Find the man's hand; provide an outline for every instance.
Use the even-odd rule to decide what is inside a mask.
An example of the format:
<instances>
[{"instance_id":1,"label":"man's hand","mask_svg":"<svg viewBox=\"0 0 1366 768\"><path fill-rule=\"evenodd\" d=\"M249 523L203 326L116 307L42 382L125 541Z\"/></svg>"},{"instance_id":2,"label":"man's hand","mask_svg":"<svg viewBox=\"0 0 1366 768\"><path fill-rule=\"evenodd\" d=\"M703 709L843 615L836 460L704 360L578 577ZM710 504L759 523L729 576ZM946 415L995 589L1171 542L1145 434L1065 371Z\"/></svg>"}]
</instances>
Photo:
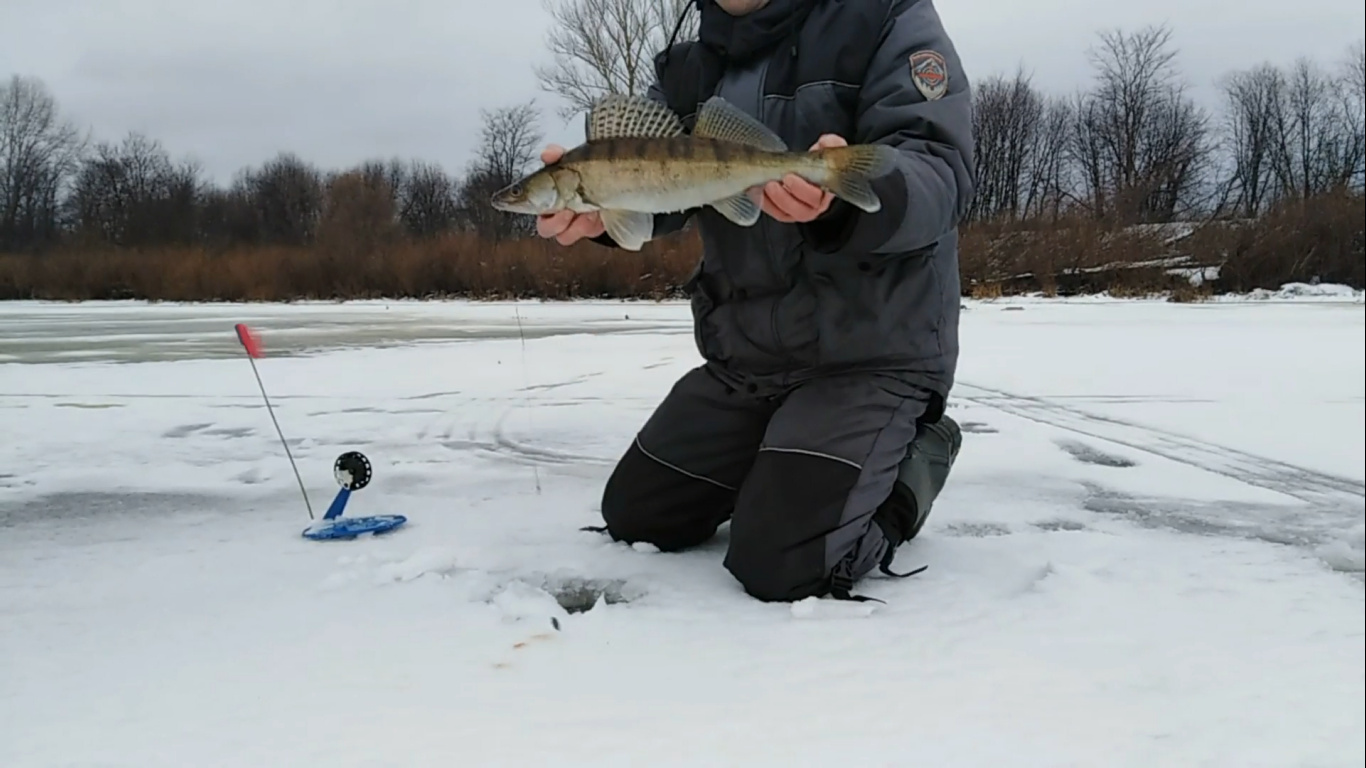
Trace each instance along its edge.
<instances>
[{"instance_id":1,"label":"man's hand","mask_svg":"<svg viewBox=\"0 0 1366 768\"><path fill-rule=\"evenodd\" d=\"M564 210L551 214L540 214L537 220L537 232L540 237L548 239L553 238L561 245L568 246L582 239L598 237L606 231L598 213L577 214L572 211ZM564 148L551 143L541 152L541 161L546 164L555 163L564 153Z\"/></svg>"},{"instance_id":2,"label":"man's hand","mask_svg":"<svg viewBox=\"0 0 1366 768\"><path fill-rule=\"evenodd\" d=\"M804 223L814 220L825 212L833 202L833 195L819 187L793 174L789 174L781 181L770 182L763 187L761 209L777 220L787 223ZM847 143L842 137L833 134L824 134L811 148L811 152L822 148L847 147Z\"/></svg>"}]
</instances>

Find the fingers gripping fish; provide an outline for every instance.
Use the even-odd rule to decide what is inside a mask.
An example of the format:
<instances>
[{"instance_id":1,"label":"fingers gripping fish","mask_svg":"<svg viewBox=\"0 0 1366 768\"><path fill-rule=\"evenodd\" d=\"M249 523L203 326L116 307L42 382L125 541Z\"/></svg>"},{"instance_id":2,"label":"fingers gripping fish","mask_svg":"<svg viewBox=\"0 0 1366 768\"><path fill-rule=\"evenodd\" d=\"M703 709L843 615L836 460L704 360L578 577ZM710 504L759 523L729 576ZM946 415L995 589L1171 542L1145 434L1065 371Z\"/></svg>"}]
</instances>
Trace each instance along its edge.
<instances>
[{"instance_id":1,"label":"fingers gripping fish","mask_svg":"<svg viewBox=\"0 0 1366 768\"><path fill-rule=\"evenodd\" d=\"M749 190L794 173L868 213L878 212L882 204L868 182L893 170L896 150L884 145L857 145L794 153L772 130L719 97L711 97L700 109L694 130L688 136L679 118L665 105L642 96L609 95L587 114L586 141L554 162L495 193L490 204L500 211L536 215L568 209L578 213L598 211L608 234L622 247L636 252L653 236L653 215L710 206L736 225L753 226L762 212Z\"/></svg>"}]
</instances>

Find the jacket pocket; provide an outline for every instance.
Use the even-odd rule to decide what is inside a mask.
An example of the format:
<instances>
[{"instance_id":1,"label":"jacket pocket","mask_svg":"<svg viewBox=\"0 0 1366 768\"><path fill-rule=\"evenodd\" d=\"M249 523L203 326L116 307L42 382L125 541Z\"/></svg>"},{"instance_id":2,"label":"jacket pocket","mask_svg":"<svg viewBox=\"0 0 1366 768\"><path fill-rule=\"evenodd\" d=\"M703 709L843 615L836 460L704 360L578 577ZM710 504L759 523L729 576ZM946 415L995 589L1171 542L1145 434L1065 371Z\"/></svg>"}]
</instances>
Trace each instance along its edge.
<instances>
[{"instance_id":1,"label":"jacket pocket","mask_svg":"<svg viewBox=\"0 0 1366 768\"><path fill-rule=\"evenodd\" d=\"M924 361L931 369L942 354L940 331L944 309L944 288L935 246L915 251L892 254L812 254L809 261L810 279L817 302L815 323L819 336L819 358L824 365L851 365L886 362L900 366Z\"/></svg>"}]
</instances>

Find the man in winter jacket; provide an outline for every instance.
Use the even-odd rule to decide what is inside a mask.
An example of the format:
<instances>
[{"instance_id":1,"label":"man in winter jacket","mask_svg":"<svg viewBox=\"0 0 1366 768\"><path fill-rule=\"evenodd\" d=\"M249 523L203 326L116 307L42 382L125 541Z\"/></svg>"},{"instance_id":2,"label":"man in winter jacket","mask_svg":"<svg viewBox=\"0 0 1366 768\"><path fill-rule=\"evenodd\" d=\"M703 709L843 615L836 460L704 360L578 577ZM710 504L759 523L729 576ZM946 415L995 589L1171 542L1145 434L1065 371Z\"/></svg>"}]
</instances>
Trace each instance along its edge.
<instances>
[{"instance_id":1,"label":"man in winter jacket","mask_svg":"<svg viewBox=\"0 0 1366 768\"><path fill-rule=\"evenodd\" d=\"M648 542L668 552L699 545L730 520L726 567L748 594L765 601L793 601L816 595L850 599L852 585L877 567L887 574L896 549L918 533L956 458L962 433L944 411L957 363L960 289L956 229L974 194L970 88L959 58L931 0L700 0L700 39L671 45L656 57L652 97L668 104L691 130L698 106L715 93L762 121L794 148L882 142L900 150L899 167L872 184L883 204L878 213L866 214L793 175L762 189L764 217L753 227L736 226L709 208L655 217L656 238L696 220L705 254L687 285L703 364L682 376L638 433L606 484L601 508L606 530L617 541ZM585 238L613 246L597 215L562 212L538 220L539 234L566 245ZM564 150L551 145L541 158L552 163Z\"/></svg>"}]
</instances>

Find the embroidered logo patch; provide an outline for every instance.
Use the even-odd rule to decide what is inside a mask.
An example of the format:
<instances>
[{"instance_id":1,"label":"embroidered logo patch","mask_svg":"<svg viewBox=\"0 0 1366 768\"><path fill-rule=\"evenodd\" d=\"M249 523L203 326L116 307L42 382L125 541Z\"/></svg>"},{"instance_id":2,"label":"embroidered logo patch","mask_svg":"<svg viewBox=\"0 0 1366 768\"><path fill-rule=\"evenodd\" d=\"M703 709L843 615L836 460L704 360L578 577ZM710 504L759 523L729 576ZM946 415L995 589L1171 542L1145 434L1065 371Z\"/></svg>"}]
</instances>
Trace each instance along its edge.
<instances>
[{"instance_id":1,"label":"embroidered logo patch","mask_svg":"<svg viewBox=\"0 0 1366 768\"><path fill-rule=\"evenodd\" d=\"M948 85L948 69L943 56L933 50L921 50L910 55L909 60L912 80L916 87L927 100L936 100L946 93Z\"/></svg>"}]
</instances>

